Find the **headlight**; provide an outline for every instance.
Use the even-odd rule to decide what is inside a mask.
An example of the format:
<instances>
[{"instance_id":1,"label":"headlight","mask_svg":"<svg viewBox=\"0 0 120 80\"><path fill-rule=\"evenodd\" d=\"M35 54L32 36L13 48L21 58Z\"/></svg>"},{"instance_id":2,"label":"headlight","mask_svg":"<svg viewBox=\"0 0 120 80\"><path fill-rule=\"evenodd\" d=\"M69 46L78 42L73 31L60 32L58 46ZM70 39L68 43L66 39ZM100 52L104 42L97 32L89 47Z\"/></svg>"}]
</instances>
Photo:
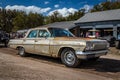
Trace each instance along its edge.
<instances>
[{"instance_id":1,"label":"headlight","mask_svg":"<svg viewBox=\"0 0 120 80\"><path fill-rule=\"evenodd\" d=\"M86 44L85 52L86 50L90 50L90 48L88 44Z\"/></svg>"},{"instance_id":2,"label":"headlight","mask_svg":"<svg viewBox=\"0 0 120 80\"><path fill-rule=\"evenodd\" d=\"M92 50L94 49L94 44L90 42L86 43L86 46L85 51Z\"/></svg>"}]
</instances>

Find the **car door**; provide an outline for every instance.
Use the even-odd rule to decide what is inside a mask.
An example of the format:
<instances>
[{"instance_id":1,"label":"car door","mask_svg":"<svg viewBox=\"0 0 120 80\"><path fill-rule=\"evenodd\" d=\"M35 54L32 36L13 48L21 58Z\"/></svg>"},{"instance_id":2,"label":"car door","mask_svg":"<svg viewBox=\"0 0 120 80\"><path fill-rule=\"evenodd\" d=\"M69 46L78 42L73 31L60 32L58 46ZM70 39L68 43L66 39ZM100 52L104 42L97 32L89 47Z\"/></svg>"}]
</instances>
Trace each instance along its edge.
<instances>
[{"instance_id":1,"label":"car door","mask_svg":"<svg viewBox=\"0 0 120 80\"><path fill-rule=\"evenodd\" d=\"M35 53L35 41L37 36L38 30L31 30L28 35L23 41L23 44L26 52L31 53Z\"/></svg>"},{"instance_id":2,"label":"car door","mask_svg":"<svg viewBox=\"0 0 120 80\"><path fill-rule=\"evenodd\" d=\"M49 51L49 49L50 45L49 47L50 41L49 35L50 33L45 29L40 29L38 32L38 37L35 42L35 51L37 54L48 55L48 56L51 55Z\"/></svg>"}]
</instances>

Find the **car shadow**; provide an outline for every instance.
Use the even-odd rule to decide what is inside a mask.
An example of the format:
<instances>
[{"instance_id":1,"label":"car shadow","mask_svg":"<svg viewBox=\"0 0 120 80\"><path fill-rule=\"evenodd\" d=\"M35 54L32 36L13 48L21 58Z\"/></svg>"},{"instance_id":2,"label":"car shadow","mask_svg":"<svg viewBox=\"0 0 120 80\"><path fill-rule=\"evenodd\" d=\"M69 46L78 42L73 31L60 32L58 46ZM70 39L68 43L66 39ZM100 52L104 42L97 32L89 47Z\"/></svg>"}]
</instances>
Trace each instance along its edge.
<instances>
[{"instance_id":1,"label":"car shadow","mask_svg":"<svg viewBox=\"0 0 120 80\"><path fill-rule=\"evenodd\" d=\"M0 45L0 48L8 48L3 45Z\"/></svg>"},{"instance_id":2,"label":"car shadow","mask_svg":"<svg viewBox=\"0 0 120 80\"><path fill-rule=\"evenodd\" d=\"M120 60L111 59L105 58L101 58L96 61L91 61L83 60L79 66L78 65L77 69L94 69L95 71L102 72L120 72ZM27 56L35 59L39 61L39 60L46 63L50 63L51 65L51 63L56 65L63 66L64 66L61 61L60 58L55 58L43 56L34 54L30 54Z\"/></svg>"},{"instance_id":3,"label":"car shadow","mask_svg":"<svg viewBox=\"0 0 120 80\"><path fill-rule=\"evenodd\" d=\"M115 73L116 72L120 72L120 60L111 59L105 58L102 58L98 59L99 60L92 62L94 61L83 61L82 64L79 65L78 68L87 69L94 69L95 71L104 72L111 72Z\"/></svg>"}]
</instances>

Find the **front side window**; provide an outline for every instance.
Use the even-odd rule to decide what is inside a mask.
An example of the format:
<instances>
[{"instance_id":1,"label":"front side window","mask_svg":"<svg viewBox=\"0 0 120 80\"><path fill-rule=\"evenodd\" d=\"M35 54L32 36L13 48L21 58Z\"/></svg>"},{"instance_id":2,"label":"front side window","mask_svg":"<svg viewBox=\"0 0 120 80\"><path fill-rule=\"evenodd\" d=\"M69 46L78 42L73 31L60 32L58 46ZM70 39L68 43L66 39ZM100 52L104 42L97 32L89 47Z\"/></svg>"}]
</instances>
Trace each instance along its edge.
<instances>
[{"instance_id":1,"label":"front side window","mask_svg":"<svg viewBox=\"0 0 120 80\"><path fill-rule=\"evenodd\" d=\"M27 38L36 38L37 36L37 30L34 30L30 31L29 36L28 34Z\"/></svg>"},{"instance_id":2,"label":"front side window","mask_svg":"<svg viewBox=\"0 0 120 80\"><path fill-rule=\"evenodd\" d=\"M39 30L38 35L39 39L41 37L49 37L49 32L48 34L47 30Z\"/></svg>"}]
</instances>

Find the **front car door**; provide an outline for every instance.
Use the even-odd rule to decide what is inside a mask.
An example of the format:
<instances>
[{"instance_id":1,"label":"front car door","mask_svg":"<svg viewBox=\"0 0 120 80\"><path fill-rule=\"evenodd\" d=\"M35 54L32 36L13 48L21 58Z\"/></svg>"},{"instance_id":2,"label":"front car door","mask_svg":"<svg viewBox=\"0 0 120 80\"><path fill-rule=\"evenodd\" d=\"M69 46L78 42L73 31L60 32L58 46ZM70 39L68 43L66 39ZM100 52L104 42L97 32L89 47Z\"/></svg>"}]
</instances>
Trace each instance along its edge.
<instances>
[{"instance_id":1,"label":"front car door","mask_svg":"<svg viewBox=\"0 0 120 80\"><path fill-rule=\"evenodd\" d=\"M40 29L38 32L38 37L35 42L35 52L38 54L46 55L50 56L51 55L49 51L49 49L50 45L49 47L50 41L50 37L49 39L50 33L46 30L48 29Z\"/></svg>"}]
</instances>

